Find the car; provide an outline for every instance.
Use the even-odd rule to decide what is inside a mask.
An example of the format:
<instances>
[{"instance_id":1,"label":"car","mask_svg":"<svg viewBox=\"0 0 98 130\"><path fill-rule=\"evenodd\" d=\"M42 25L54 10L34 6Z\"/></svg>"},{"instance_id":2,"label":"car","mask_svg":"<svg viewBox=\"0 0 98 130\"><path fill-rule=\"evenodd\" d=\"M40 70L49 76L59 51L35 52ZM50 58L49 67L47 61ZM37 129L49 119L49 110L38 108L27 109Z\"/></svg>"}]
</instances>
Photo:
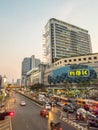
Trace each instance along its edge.
<instances>
[{"instance_id":1,"label":"car","mask_svg":"<svg viewBox=\"0 0 98 130\"><path fill-rule=\"evenodd\" d=\"M61 102L57 102L57 105L61 107L62 107L66 104L64 103L60 101Z\"/></svg>"},{"instance_id":2,"label":"car","mask_svg":"<svg viewBox=\"0 0 98 130\"><path fill-rule=\"evenodd\" d=\"M93 112L94 115L98 116L98 107L95 107L92 112Z\"/></svg>"},{"instance_id":3,"label":"car","mask_svg":"<svg viewBox=\"0 0 98 130\"><path fill-rule=\"evenodd\" d=\"M50 104L48 103L46 104L45 104L44 108L50 110L52 108Z\"/></svg>"},{"instance_id":4,"label":"car","mask_svg":"<svg viewBox=\"0 0 98 130\"><path fill-rule=\"evenodd\" d=\"M57 106L56 105L56 104L53 100L51 103L50 101L50 105L53 107Z\"/></svg>"},{"instance_id":5,"label":"car","mask_svg":"<svg viewBox=\"0 0 98 130\"><path fill-rule=\"evenodd\" d=\"M82 107L78 109L77 108L76 115L76 119L79 120L85 120L87 115L91 114L83 108Z\"/></svg>"},{"instance_id":6,"label":"car","mask_svg":"<svg viewBox=\"0 0 98 130\"><path fill-rule=\"evenodd\" d=\"M46 109L41 109L40 111L40 115L44 117L49 117L49 111Z\"/></svg>"},{"instance_id":7,"label":"car","mask_svg":"<svg viewBox=\"0 0 98 130\"><path fill-rule=\"evenodd\" d=\"M56 123L52 121L50 123L51 130L62 130L61 122L58 122Z\"/></svg>"},{"instance_id":8,"label":"car","mask_svg":"<svg viewBox=\"0 0 98 130\"><path fill-rule=\"evenodd\" d=\"M21 101L20 104L21 106L25 106L26 104L26 102L25 101Z\"/></svg>"},{"instance_id":9,"label":"car","mask_svg":"<svg viewBox=\"0 0 98 130\"><path fill-rule=\"evenodd\" d=\"M87 121L88 125L95 127L97 127L98 129L98 116L93 115L89 115L87 118Z\"/></svg>"},{"instance_id":10,"label":"car","mask_svg":"<svg viewBox=\"0 0 98 130\"><path fill-rule=\"evenodd\" d=\"M70 113L72 113L76 110L73 109L75 108L69 105L65 105L63 108L63 111Z\"/></svg>"},{"instance_id":11,"label":"car","mask_svg":"<svg viewBox=\"0 0 98 130\"><path fill-rule=\"evenodd\" d=\"M53 101L48 101L50 102L46 102L52 106L50 107L55 107L56 105L57 104Z\"/></svg>"}]
</instances>

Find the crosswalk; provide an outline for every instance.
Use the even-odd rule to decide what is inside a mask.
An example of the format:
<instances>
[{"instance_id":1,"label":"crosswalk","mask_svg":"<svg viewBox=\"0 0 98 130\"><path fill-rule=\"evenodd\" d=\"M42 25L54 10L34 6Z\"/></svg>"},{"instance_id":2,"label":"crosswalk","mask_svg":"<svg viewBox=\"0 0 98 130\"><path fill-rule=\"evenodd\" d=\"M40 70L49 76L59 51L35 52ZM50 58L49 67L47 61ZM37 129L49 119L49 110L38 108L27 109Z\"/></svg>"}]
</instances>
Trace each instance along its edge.
<instances>
[{"instance_id":1,"label":"crosswalk","mask_svg":"<svg viewBox=\"0 0 98 130\"><path fill-rule=\"evenodd\" d=\"M12 130L11 125L11 121L10 117L6 117L5 120L0 120L0 130Z\"/></svg>"}]
</instances>

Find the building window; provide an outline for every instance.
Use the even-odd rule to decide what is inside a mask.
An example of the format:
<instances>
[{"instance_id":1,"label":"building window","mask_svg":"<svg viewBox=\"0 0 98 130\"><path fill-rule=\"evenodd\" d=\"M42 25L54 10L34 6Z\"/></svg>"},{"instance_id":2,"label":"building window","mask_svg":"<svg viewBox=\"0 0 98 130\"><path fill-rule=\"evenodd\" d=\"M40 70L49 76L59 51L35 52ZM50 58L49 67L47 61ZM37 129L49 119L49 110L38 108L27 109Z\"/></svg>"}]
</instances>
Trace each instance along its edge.
<instances>
[{"instance_id":1,"label":"building window","mask_svg":"<svg viewBox=\"0 0 98 130\"><path fill-rule=\"evenodd\" d=\"M81 58L79 58L78 61L81 61Z\"/></svg>"},{"instance_id":2,"label":"building window","mask_svg":"<svg viewBox=\"0 0 98 130\"><path fill-rule=\"evenodd\" d=\"M66 62L67 62L67 60L63 61Z\"/></svg>"},{"instance_id":3,"label":"building window","mask_svg":"<svg viewBox=\"0 0 98 130\"><path fill-rule=\"evenodd\" d=\"M97 57L94 57L94 59L97 59Z\"/></svg>"},{"instance_id":4,"label":"building window","mask_svg":"<svg viewBox=\"0 0 98 130\"><path fill-rule=\"evenodd\" d=\"M70 58L69 62L73 61L71 60Z\"/></svg>"},{"instance_id":5,"label":"building window","mask_svg":"<svg viewBox=\"0 0 98 130\"><path fill-rule=\"evenodd\" d=\"M90 60L91 60L91 57L87 58Z\"/></svg>"},{"instance_id":6,"label":"building window","mask_svg":"<svg viewBox=\"0 0 98 130\"><path fill-rule=\"evenodd\" d=\"M83 60L86 60L86 58L83 58Z\"/></svg>"},{"instance_id":7,"label":"building window","mask_svg":"<svg viewBox=\"0 0 98 130\"><path fill-rule=\"evenodd\" d=\"M75 61L76 61L76 59L72 60Z\"/></svg>"}]
</instances>

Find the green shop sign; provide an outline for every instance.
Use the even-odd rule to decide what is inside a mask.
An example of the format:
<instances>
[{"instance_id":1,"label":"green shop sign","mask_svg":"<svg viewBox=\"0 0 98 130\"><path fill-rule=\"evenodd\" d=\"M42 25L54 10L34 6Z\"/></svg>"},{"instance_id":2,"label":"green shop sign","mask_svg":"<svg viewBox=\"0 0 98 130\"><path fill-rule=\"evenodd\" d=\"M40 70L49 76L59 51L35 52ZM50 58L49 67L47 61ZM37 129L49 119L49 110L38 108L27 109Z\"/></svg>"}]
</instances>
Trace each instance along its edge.
<instances>
[{"instance_id":1,"label":"green shop sign","mask_svg":"<svg viewBox=\"0 0 98 130\"><path fill-rule=\"evenodd\" d=\"M87 76L85 77L89 76L90 73L88 69L74 69L76 70L71 70L68 72L68 76L71 76L69 77L74 76L82 76L84 77Z\"/></svg>"}]
</instances>

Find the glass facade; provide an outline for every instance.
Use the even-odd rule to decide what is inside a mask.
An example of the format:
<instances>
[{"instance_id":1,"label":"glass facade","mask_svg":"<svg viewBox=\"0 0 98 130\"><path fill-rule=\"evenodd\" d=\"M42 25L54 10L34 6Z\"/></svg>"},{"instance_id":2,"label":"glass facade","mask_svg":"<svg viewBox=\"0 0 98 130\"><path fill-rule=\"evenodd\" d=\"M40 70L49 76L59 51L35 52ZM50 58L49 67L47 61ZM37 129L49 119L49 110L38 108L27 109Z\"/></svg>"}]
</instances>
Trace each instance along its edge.
<instances>
[{"instance_id":1,"label":"glass facade","mask_svg":"<svg viewBox=\"0 0 98 130\"><path fill-rule=\"evenodd\" d=\"M23 62L22 63L22 75L26 75L26 74L31 68L31 58L24 58Z\"/></svg>"},{"instance_id":2,"label":"glass facade","mask_svg":"<svg viewBox=\"0 0 98 130\"><path fill-rule=\"evenodd\" d=\"M79 64L80 65L69 65L65 67L62 67L52 71L48 77L48 81L50 85L51 83L55 84L60 83L64 83L64 81L72 83L74 83L72 82L77 83L86 81L88 82L92 79L97 78L97 74L95 70L90 66Z\"/></svg>"},{"instance_id":3,"label":"glass facade","mask_svg":"<svg viewBox=\"0 0 98 130\"><path fill-rule=\"evenodd\" d=\"M49 20L45 27L45 31L43 36L44 40L43 45L44 43L44 56L46 61L51 64L52 63L59 59L63 58L64 57L69 57L79 55L88 54L92 53L91 41L90 40L90 35L89 35L87 30L77 27L62 21L61 21L53 18Z\"/></svg>"}]
</instances>

